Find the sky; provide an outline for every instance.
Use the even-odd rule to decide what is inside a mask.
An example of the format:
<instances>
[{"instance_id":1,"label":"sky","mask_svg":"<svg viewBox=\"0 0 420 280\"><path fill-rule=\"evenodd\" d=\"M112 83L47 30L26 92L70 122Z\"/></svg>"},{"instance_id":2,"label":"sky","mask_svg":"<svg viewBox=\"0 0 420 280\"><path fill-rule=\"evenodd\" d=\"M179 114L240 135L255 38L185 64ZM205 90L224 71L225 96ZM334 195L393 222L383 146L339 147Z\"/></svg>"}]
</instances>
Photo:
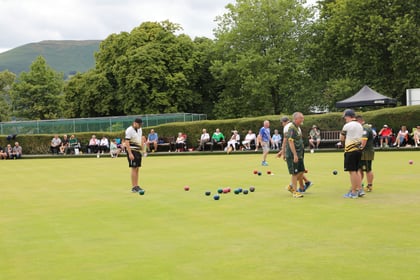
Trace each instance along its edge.
<instances>
[{"instance_id":1,"label":"sky","mask_svg":"<svg viewBox=\"0 0 420 280\"><path fill-rule=\"evenodd\" d=\"M45 40L102 40L114 33L129 32L143 22L148 21L158 22L166 20L182 25L183 32L192 38L201 36L213 38L213 30L216 26L215 17L222 15L226 12L225 6L229 3L234 3L234 0L0 0L0 53L29 43L39 42ZM316 0L310 0L307 2L313 2Z\"/></svg>"}]
</instances>

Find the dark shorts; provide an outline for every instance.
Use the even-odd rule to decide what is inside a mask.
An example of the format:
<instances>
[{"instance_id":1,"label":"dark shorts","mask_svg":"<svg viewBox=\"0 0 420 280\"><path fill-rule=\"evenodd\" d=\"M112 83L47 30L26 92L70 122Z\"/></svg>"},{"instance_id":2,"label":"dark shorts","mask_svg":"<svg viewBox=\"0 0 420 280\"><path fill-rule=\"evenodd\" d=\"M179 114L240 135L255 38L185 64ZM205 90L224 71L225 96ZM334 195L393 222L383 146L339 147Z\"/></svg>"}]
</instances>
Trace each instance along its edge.
<instances>
[{"instance_id":1,"label":"dark shorts","mask_svg":"<svg viewBox=\"0 0 420 280\"><path fill-rule=\"evenodd\" d=\"M351 152L345 152L344 155L344 171L358 171L359 169L359 165L361 160L362 152L360 151L355 151Z\"/></svg>"},{"instance_id":2,"label":"dark shorts","mask_svg":"<svg viewBox=\"0 0 420 280\"><path fill-rule=\"evenodd\" d=\"M361 160L359 165L359 169L360 169L365 172L368 172L372 171L372 160Z\"/></svg>"},{"instance_id":3,"label":"dark shorts","mask_svg":"<svg viewBox=\"0 0 420 280\"><path fill-rule=\"evenodd\" d=\"M300 173L305 171L304 162L303 158L299 159L297 163L294 163L293 158L286 158L287 166L288 166L289 174L293 175L296 174Z\"/></svg>"},{"instance_id":4,"label":"dark shorts","mask_svg":"<svg viewBox=\"0 0 420 280\"><path fill-rule=\"evenodd\" d=\"M140 152L138 151L132 150L132 154L134 155L134 160L132 161L130 160L128 152L127 154L127 158L129 165L129 167L134 168L142 167L141 166L142 156Z\"/></svg>"}]
</instances>

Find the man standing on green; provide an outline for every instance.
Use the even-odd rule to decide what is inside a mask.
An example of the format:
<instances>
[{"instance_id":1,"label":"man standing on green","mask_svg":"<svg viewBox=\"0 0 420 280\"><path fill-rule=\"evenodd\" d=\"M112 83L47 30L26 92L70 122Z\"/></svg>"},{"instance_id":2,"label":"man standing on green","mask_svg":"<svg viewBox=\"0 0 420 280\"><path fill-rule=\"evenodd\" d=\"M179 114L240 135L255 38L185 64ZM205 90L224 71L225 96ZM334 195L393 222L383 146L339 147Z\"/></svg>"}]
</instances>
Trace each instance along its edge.
<instances>
[{"instance_id":1,"label":"man standing on green","mask_svg":"<svg viewBox=\"0 0 420 280\"><path fill-rule=\"evenodd\" d=\"M292 193L294 198L300 198L304 196L301 193L297 191L297 182L303 179L303 175L305 170L304 161L304 145L302 136L302 132L300 127L304 120L304 115L300 112L295 112L293 115L293 121L290 125L288 129L287 134L283 137L287 139L286 144L286 160L289 172L291 175L291 184L285 188Z\"/></svg>"},{"instance_id":2,"label":"man standing on green","mask_svg":"<svg viewBox=\"0 0 420 280\"><path fill-rule=\"evenodd\" d=\"M131 169L131 177L132 189L131 189L133 193L144 191L142 188L140 188L138 183L139 179L139 168L141 167L142 159L142 155L141 150L142 152L144 141L143 143L142 126L142 118L136 118L133 122L131 126L126 129L125 134L125 146L127 154L127 158L129 165Z\"/></svg>"},{"instance_id":3,"label":"man standing on green","mask_svg":"<svg viewBox=\"0 0 420 280\"><path fill-rule=\"evenodd\" d=\"M363 126L363 132L361 148L362 150L362 156L359 167L360 174L363 182L364 173L366 173L367 183L367 187L364 189L368 192L372 191L374 175L372 169L372 162L374 159L374 140L375 136L373 131L370 125L366 124L362 116L359 115L355 117L359 123ZM359 192L359 196L363 194L363 188Z\"/></svg>"},{"instance_id":4,"label":"man standing on green","mask_svg":"<svg viewBox=\"0 0 420 280\"><path fill-rule=\"evenodd\" d=\"M363 128L361 124L356 120L356 116L354 110L350 109L346 109L344 112L343 117L346 123L343 127L341 132L340 139L345 144L344 153L344 171L349 172L350 179L351 185L351 190L343 196L346 198L357 198L364 193L360 192L361 188L361 177L359 173L360 160L362 155L361 146L363 134Z\"/></svg>"},{"instance_id":5,"label":"man standing on green","mask_svg":"<svg viewBox=\"0 0 420 280\"><path fill-rule=\"evenodd\" d=\"M270 122L266 119L263 123L263 127L260 128L257 138L257 143L256 148L258 148L258 143L260 143L263 150L262 166L268 166L268 164L266 160L268 154L270 150L271 137L270 128Z\"/></svg>"}]
</instances>

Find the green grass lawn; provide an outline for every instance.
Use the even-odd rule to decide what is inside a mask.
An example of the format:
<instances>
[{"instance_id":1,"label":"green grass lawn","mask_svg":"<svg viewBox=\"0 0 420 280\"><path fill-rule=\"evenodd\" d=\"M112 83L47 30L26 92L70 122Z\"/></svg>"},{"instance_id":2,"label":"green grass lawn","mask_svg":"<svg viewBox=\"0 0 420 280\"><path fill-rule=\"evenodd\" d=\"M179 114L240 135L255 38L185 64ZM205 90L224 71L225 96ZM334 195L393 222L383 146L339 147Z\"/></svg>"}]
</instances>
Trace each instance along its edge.
<instances>
[{"instance_id":1,"label":"green grass lawn","mask_svg":"<svg viewBox=\"0 0 420 280\"><path fill-rule=\"evenodd\" d=\"M144 159L141 171L141 186L147 190L144 196L130 193L129 169L125 158L42 159L1 161L0 208L0 279L265 279L420 279L420 273L420 152L377 152L374 164L375 176L374 191L363 198L352 200L341 197L349 188L349 175L343 172L343 153L315 153L306 155L307 175L315 184L302 199L295 199L284 189L290 179L284 162L270 154L267 167L261 167L261 154L183 156L150 156ZM247 188L255 185L256 191L247 195L223 194L218 202L212 199L218 188L229 187L233 190L238 187ZM262 176L253 175L255 169L262 171ZM190 191L183 191L184 185L190 185ZM203 194L208 190L212 192L211 197ZM267 175L266 170L271 170L275 175ZM339 171L335 177L331 172L335 169Z\"/></svg>"}]
</instances>

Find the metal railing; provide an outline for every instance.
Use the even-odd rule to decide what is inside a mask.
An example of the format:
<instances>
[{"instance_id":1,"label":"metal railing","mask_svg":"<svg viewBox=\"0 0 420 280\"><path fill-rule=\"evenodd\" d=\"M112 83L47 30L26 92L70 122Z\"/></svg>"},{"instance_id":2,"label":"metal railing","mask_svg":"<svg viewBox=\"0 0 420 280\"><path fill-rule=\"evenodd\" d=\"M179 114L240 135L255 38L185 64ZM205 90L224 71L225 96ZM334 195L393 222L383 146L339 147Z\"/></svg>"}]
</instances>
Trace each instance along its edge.
<instances>
[{"instance_id":1,"label":"metal railing","mask_svg":"<svg viewBox=\"0 0 420 280\"><path fill-rule=\"evenodd\" d=\"M187 122L198 121L207 119L207 115L203 114L183 113L175 113L173 114L157 114L130 116L101 117L95 118L60 119L52 120L20 121L4 122L0 123L0 135L27 134L54 134L88 132L112 132L121 131L127 128L137 116L143 118L143 126L146 127L175 122Z\"/></svg>"}]
</instances>

